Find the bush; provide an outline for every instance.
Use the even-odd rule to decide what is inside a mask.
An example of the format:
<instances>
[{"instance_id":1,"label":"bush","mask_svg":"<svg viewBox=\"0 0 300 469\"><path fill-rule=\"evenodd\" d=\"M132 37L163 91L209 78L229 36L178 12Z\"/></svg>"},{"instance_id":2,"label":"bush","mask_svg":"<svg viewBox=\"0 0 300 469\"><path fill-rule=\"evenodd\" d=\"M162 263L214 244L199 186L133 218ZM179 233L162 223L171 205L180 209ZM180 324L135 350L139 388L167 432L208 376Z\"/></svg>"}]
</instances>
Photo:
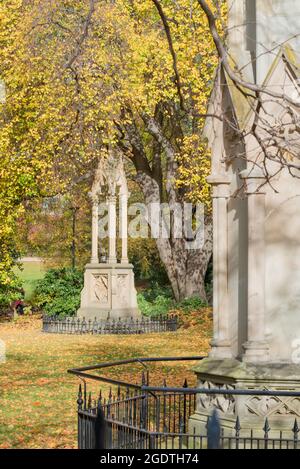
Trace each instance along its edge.
<instances>
[{"instance_id":1,"label":"bush","mask_svg":"<svg viewBox=\"0 0 300 469\"><path fill-rule=\"evenodd\" d=\"M80 294L83 287L83 272L78 270L67 268L63 268L59 269L51 269L45 274L44 278L36 282L33 300L33 304L42 310L47 315L63 317L76 315L75 314L80 305Z\"/></svg>"},{"instance_id":2,"label":"bush","mask_svg":"<svg viewBox=\"0 0 300 469\"><path fill-rule=\"evenodd\" d=\"M177 308L175 309L180 309L185 312L188 313L208 306L207 302L197 296L195 296L184 300L177 304Z\"/></svg>"},{"instance_id":3,"label":"bush","mask_svg":"<svg viewBox=\"0 0 300 469\"><path fill-rule=\"evenodd\" d=\"M163 296L158 296L153 302L147 301L142 293L138 293L138 304L139 308L143 315L148 316L152 316L165 315L172 309L173 301L169 298L167 298Z\"/></svg>"},{"instance_id":4,"label":"bush","mask_svg":"<svg viewBox=\"0 0 300 469\"><path fill-rule=\"evenodd\" d=\"M0 313L9 309L11 304L16 300L23 299L24 295L24 291L22 287L22 283L12 272L10 284L0 284Z\"/></svg>"},{"instance_id":5,"label":"bush","mask_svg":"<svg viewBox=\"0 0 300 469\"><path fill-rule=\"evenodd\" d=\"M166 315L171 311L178 310L188 313L207 306L207 303L197 296L186 299L180 302L176 302L174 298L170 287L161 287L155 284L153 287L138 294L138 306L143 315L149 316Z\"/></svg>"}]
</instances>

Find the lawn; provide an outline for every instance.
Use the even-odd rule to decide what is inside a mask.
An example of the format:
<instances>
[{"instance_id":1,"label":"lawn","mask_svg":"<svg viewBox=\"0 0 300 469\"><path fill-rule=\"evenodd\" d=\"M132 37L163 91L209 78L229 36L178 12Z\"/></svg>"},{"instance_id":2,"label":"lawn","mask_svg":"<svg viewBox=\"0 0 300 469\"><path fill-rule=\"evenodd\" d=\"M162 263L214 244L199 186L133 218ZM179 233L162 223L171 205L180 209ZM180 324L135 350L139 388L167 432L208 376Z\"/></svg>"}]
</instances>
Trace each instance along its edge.
<instances>
[{"instance_id":1,"label":"lawn","mask_svg":"<svg viewBox=\"0 0 300 469\"><path fill-rule=\"evenodd\" d=\"M21 279L25 293L25 299L30 300L32 296L34 289L34 285L37 280L43 278L45 271L45 267L43 262L39 260L23 260L21 269L17 267L15 268L15 272L17 276Z\"/></svg>"},{"instance_id":2,"label":"lawn","mask_svg":"<svg viewBox=\"0 0 300 469\"><path fill-rule=\"evenodd\" d=\"M0 365L0 448L76 448L76 398L79 380L67 373L67 369L106 361L139 356L183 356L206 355L209 348L211 322L205 320L202 325L197 322L174 333L155 334L132 336L66 336L45 334L41 332L41 321L36 318L28 318L24 317L13 323L0 324L0 339L6 343L6 363ZM182 362L168 366L156 366L154 373L155 384L161 384L164 377L170 385L182 385L184 378L188 378L190 384L195 384L195 378L190 365ZM121 370L111 371L112 375L127 379L133 378L134 370ZM97 393L101 385L97 384Z\"/></svg>"}]
</instances>

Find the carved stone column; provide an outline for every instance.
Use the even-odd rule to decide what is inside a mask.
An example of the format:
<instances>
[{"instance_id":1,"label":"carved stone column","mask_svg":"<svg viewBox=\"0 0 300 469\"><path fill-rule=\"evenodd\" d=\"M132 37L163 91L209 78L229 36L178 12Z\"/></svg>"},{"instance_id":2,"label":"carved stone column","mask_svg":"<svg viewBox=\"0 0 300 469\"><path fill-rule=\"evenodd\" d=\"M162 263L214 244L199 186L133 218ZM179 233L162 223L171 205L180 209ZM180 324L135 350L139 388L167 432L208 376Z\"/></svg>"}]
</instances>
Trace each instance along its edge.
<instances>
[{"instance_id":1,"label":"carved stone column","mask_svg":"<svg viewBox=\"0 0 300 469\"><path fill-rule=\"evenodd\" d=\"M247 322L247 342L243 345L245 352L243 360L251 363L264 362L268 360L268 344L265 337L265 223L266 219L265 208L265 190L264 186L265 178L260 167L255 169L242 171L241 176L245 181L248 200L248 289Z\"/></svg>"},{"instance_id":2,"label":"carved stone column","mask_svg":"<svg viewBox=\"0 0 300 469\"><path fill-rule=\"evenodd\" d=\"M98 243L99 229L98 225L99 209L99 201L97 196L93 194L92 199L92 244L91 263L93 264L97 264L99 263L98 252Z\"/></svg>"},{"instance_id":3,"label":"carved stone column","mask_svg":"<svg viewBox=\"0 0 300 469\"><path fill-rule=\"evenodd\" d=\"M213 263L214 286L213 293L213 312L214 331L212 343L212 351L210 356L214 358L232 358L231 343L231 339L229 323L228 292L228 223L227 205L229 196L229 189L230 179L225 175L212 175L207 180L213 187Z\"/></svg>"},{"instance_id":4,"label":"carved stone column","mask_svg":"<svg viewBox=\"0 0 300 469\"><path fill-rule=\"evenodd\" d=\"M109 253L108 262L111 263L115 263L117 262L116 251L116 199L117 201L116 196L109 196L107 200L108 204L108 219L109 241Z\"/></svg>"},{"instance_id":5,"label":"carved stone column","mask_svg":"<svg viewBox=\"0 0 300 469\"><path fill-rule=\"evenodd\" d=\"M120 228L122 244L122 252L121 263L124 264L128 264L128 225L127 221L128 213L128 195L126 194L120 194L119 201L120 199Z\"/></svg>"}]
</instances>

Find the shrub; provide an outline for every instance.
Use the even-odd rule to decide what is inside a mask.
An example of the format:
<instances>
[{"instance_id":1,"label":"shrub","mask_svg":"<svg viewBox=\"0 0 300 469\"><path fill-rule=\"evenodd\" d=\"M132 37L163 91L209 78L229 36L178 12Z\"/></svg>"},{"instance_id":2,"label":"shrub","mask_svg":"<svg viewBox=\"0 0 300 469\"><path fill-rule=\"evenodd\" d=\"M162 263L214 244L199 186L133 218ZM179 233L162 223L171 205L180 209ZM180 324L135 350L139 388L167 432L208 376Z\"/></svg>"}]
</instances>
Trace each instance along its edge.
<instances>
[{"instance_id":1,"label":"shrub","mask_svg":"<svg viewBox=\"0 0 300 469\"><path fill-rule=\"evenodd\" d=\"M208 305L206 301L197 296L196 296L189 298L185 299L179 303L177 304L177 308L182 310L187 313L191 312L192 311L199 310L200 308L207 307Z\"/></svg>"},{"instance_id":2,"label":"shrub","mask_svg":"<svg viewBox=\"0 0 300 469\"><path fill-rule=\"evenodd\" d=\"M186 313L200 309L207 306L207 303L197 296L186 299L180 302L176 302L172 294L172 291L170 287L161 287L156 284L153 287L138 294L138 306L143 315L149 316L166 315L169 311L180 310Z\"/></svg>"},{"instance_id":3,"label":"shrub","mask_svg":"<svg viewBox=\"0 0 300 469\"><path fill-rule=\"evenodd\" d=\"M12 272L11 276L11 280L9 284L0 284L0 314L2 310L3 311L7 310L10 306L15 300L22 299L24 296L24 291L22 287L22 283Z\"/></svg>"},{"instance_id":4,"label":"shrub","mask_svg":"<svg viewBox=\"0 0 300 469\"><path fill-rule=\"evenodd\" d=\"M80 305L80 294L83 287L83 273L79 270L67 268L63 268L59 269L51 269L45 274L44 278L36 282L36 285L33 300L34 305L40 308L47 315L63 317L75 315Z\"/></svg>"},{"instance_id":5,"label":"shrub","mask_svg":"<svg viewBox=\"0 0 300 469\"><path fill-rule=\"evenodd\" d=\"M172 299L163 296L159 296L152 302L146 300L142 293L138 293L138 304L139 308L143 315L148 316L152 316L165 315L172 309L173 303Z\"/></svg>"}]
</instances>

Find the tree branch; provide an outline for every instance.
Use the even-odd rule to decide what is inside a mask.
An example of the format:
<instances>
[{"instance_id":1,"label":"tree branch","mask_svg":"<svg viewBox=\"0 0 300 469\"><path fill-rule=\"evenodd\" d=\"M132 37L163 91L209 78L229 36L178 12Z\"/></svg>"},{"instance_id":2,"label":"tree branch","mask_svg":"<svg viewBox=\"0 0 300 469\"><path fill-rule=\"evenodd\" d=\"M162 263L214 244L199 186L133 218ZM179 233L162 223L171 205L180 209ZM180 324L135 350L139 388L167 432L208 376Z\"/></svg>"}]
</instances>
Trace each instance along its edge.
<instances>
[{"instance_id":1,"label":"tree branch","mask_svg":"<svg viewBox=\"0 0 300 469\"><path fill-rule=\"evenodd\" d=\"M180 107L182 111L186 112L183 95L182 94L182 87L179 73L177 63L177 57L174 48L170 28L165 14L159 0L152 0L158 12L163 24L167 39L170 52L172 57L173 63L173 68L175 76L175 82L177 89L178 94L180 103Z\"/></svg>"},{"instance_id":2,"label":"tree branch","mask_svg":"<svg viewBox=\"0 0 300 469\"><path fill-rule=\"evenodd\" d=\"M206 0L197 0L200 6L203 10L207 17L211 33L219 56L221 60L223 66L230 79L234 82L237 87L243 87L256 93L263 93L267 95L271 96L275 98L284 100L296 107L300 107L299 101L294 100L285 94L278 93L249 82L244 81L236 75L232 69L228 61L228 53L218 32L216 24L216 19L212 11L208 5Z\"/></svg>"},{"instance_id":3,"label":"tree branch","mask_svg":"<svg viewBox=\"0 0 300 469\"><path fill-rule=\"evenodd\" d=\"M84 25L82 34L79 39L77 43L77 47L75 51L65 66L66 69L70 68L76 60L82 51L82 46L85 40L88 36L89 30L91 23L92 17L95 11L95 5L97 1L98 0L90 0L89 2L90 4L89 9Z\"/></svg>"}]
</instances>

